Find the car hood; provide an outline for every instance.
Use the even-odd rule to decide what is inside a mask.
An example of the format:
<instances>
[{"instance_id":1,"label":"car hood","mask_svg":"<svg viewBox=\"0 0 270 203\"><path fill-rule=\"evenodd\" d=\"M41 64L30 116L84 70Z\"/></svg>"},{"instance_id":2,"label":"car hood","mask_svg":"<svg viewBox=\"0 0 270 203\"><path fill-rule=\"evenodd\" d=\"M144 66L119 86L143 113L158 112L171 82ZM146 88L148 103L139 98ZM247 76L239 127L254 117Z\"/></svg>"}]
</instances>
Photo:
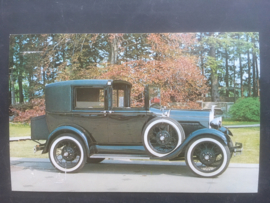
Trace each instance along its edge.
<instances>
[{"instance_id":1,"label":"car hood","mask_svg":"<svg viewBox=\"0 0 270 203\"><path fill-rule=\"evenodd\" d=\"M176 109L168 110L167 109L163 111L165 112L169 112L170 110L170 114L169 117L181 123L182 122L198 122L202 125L206 127L209 127L209 123L210 109L209 111L201 110L180 110ZM159 116L160 116L163 114L162 110L154 108L150 108L150 111Z\"/></svg>"}]
</instances>

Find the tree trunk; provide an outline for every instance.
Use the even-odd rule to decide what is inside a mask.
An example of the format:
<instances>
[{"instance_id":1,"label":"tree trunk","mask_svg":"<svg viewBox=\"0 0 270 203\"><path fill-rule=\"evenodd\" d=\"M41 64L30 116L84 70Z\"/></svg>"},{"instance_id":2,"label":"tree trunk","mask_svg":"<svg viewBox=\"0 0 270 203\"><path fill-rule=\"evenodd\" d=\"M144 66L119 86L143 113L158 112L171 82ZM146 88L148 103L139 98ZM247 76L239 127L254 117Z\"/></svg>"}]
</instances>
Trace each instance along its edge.
<instances>
[{"instance_id":1,"label":"tree trunk","mask_svg":"<svg viewBox=\"0 0 270 203\"><path fill-rule=\"evenodd\" d=\"M20 66L18 72L19 70L18 74L19 72L18 76L18 80L19 92L19 103L24 103L24 97L23 93L22 78L23 80L22 76L23 70L22 72L23 68L23 55L21 55L19 56L20 62Z\"/></svg>"},{"instance_id":2,"label":"tree trunk","mask_svg":"<svg viewBox=\"0 0 270 203\"><path fill-rule=\"evenodd\" d=\"M228 64L228 52L226 48L225 50L225 55L226 59L225 57L226 72L225 78L226 86L226 97L229 97L229 89L228 91L229 85L229 81L228 77L229 79Z\"/></svg>"},{"instance_id":3,"label":"tree trunk","mask_svg":"<svg viewBox=\"0 0 270 203\"><path fill-rule=\"evenodd\" d=\"M211 68L211 92L212 102L218 102L219 100L219 96L218 89L219 85L218 80L217 68ZM215 58L215 47L212 46L210 49L209 56Z\"/></svg>"},{"instance_id":4,"label":"tree trunk","mask_svg":"<svg viewBox=\"0 0 270 203\"><path fill-rule=\"evenodd\" d=\"M118 58L117 54L118 52L117 41L116 36L113 37L115 38L113 38L111 43L110 44L110 51L109 60L111 65L113 65L117 63L117 56Z\"/></svg>"},{"instance_id":5,"label":"tree trunk","mask_svg":"<svg viewBox=\"0 0 270 203\"><path fill-rule=\"evenodd\" d=\"M33 99L33 94L32 85L33 87L32 76L33 78L32 70L30 70L28 74L29 74L28 77L29 89L29 93L28 98L29 96L29 101Z\"/></svg>"},{"instance_id":6,"label":"tree trunk","mask_svg":"<svg viewBox=\"0 0 270 203\"><path fill-rule=\"evenodd\" d=\"M15 105L16 103L14 85L13 70L13 65L11 68L10 78L11 86L11 105Z\"/></svg>"},{"instance_id":7,"label":"tree trunk","mask_svg":"<svg viewBox=\"0 0 270 203\"><path fill-rule=\"evenodd\" d=\"M204 68L203 55L203 45L202 47L201 45L200 50L201 48L200 52L201 66L202 74L204 77ZM203 37L201 32L200 35L200 41L202 41L202 37Z\"/></svg>"},{"instance_id":8,"label":"tree trunk","mask_svg":"<svg viewBox=\"0 0 270 203\"><path fill-rule=\"evenodd\" d=\"M18 78L19 94L19 103L24 103L23 86L22 88L22 72L20 67L19 71Z\"/></svg>"},{"instance_id":9,"label":"tree trunk","mask_svg":"<svg viewBox=\"0 0 270 203\"><path fill-rule=\"evenodd\" d=\"M255 55L253 52L252 57L252 67L253 71L252 69L253 77L253 97L256 97L257 96L256 91L256 75L255 60Z\"/></svg>"},{"instance_id":10,"label":"tree trunk","mask_svg":"<svg viewBox=\"0 0 270 203\"><path fill-rule=\"evenodd\" d=\"M247 59L248 57L248 95L250 98L251 94L251 76L250 69L251 71L250 58L250 53L248 48Z\"/></svg>"},{"instance_id":11,"label":"tree trunk","mask_svg":"<svg viewBox=\"0 0 270 203\"><path fill-rule=\"evenodd\" d=\"M43 83L44 89L45 91L46 79L46 71L44 67L43 68L43 74L42 72L43 76Z\"/></svg>"},{"instance_id":12,"label":"tree trunk","mask_svg":"<svg viewBox=\"0 0 270 203\"><path fill-rule=\"evenodd\" d=\"M256 61L255 59L256 69L256 74L257 88L257 96L260 96L260 90L259 77L259 73L257 60L257 56L255 56Z\"/></svg>"},{"instance_id":13,"label":"tree trunk","mask_svg":"<svg viewBox=\"0 0 270 203\"><path fill-rule=\"evenodd\" d=\"M256 89L256 69L255 65L256 67L255 58L255 51L253 47L252 52L252 59L253 71L252 69L253 75L253 97L256 97L257 96ZM256 39L252 38L252 42L255 47L255 40Z\"/></svg>"},{"instance_id":14,"label":"tree trunk","mask_svg":"<svg viewBox=\"0 0 270 203\"><path fill-rule=\"evenodd\" d=\"M243 97L243 75L242 64L241 55L239 52L239 59L240 73L240 83L241 93L241 97Z\"/></svg>"}]
</instances>

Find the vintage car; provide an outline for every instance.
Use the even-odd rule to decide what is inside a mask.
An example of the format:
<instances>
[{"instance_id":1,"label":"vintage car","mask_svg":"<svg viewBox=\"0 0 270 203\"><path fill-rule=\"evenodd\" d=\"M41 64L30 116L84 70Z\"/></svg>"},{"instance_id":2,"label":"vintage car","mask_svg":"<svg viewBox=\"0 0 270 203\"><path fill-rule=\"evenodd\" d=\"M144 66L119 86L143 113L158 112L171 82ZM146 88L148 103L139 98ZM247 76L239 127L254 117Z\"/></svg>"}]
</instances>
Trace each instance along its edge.
<instances>
[{"instance_id":1,"label":"vintage car","mask_svg":"<svg viewBox=\"0 0 270 203\"><path fill-rule=\"evenodd\" d=\"M145 86L144 95L144 107L131 107L131 99L130 99L132 84L128 82L119 80L75 80L54 83L45 86L46 115L32 118L31 123L31 139L36 141L40 144L35 146L35 150L43 150L42 153L48 153L52 165L61 172L77 172L87 163L98 163L107 158L145 159L168 160L185 160L186 164L195 174L205 177L217 176L223 173L228 166L233 153L242 152L242 143L233 144L231 139L232 133L226 128L221 126L221 117L215 117L214 107L209 111L197 110L181 110L167 109L160 105L160 88L153 86ZM45 144L41 144L36 140L46 140Z\"/></svg>"}]
</instances>

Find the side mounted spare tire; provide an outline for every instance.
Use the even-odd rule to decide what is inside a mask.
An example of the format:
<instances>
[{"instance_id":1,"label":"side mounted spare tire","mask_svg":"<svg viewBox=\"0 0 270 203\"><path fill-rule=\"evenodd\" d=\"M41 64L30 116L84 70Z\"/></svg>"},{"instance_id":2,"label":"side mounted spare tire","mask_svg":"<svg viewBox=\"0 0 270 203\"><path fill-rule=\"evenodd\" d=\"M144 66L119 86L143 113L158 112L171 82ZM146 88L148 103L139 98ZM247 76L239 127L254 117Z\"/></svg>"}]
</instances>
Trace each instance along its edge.
<instances>
[{"instance_id":1,"label":"side mounted spare tire","mask_svg":"<svg viewBox=\"0 0 270 203\"><path fill-rule=\"evenodd\" d=\"M185 134L183 129L181 125L175 120L171 118L165 117L156 117L148 122L145 126L142 132L143 142L145 148L150 155L158 157L162 157L167 155L171 153L177 148L179 147L185 138Z\"/></svg>"}]
</instances>

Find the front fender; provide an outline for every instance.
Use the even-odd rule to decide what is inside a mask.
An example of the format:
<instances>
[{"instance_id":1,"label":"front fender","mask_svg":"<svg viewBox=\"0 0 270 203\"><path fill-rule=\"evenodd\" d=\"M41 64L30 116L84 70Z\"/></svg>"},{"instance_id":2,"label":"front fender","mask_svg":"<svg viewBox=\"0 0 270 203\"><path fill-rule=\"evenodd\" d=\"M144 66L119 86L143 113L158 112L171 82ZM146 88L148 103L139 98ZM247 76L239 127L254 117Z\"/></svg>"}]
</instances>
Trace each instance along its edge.
<instances>
[{"instance_id":1,"label":"front fender","mask_svg":"<svg viewBox=\"0 0 270 203\"><path fill-rule=\"evenodd\" d=\"M73 133L79 136L82 140L85 145L85 147L87 151L87 154L89 157L90 153L89 143L88 140L92 141L90 140L92 140L90 136L86 131L82 129L78 129L77 127L71 126L62 126L58 127L50 133L46 142L44 149L43 149L42 153L47 153L49 149L48 149L51 142L56 136L62 133L69 132ZM88 136L88 139L87 138Z\"/></svg>"},{"instance_id":2,"label":"front fender","mask_svg":"<svg viewBox=\"0 0 270 203\"><path fill-rule=\"evenodd\" d=\"M210 135L216 137L220 139L227 145L228 143L227 139L224 133L221 132L215 129L204 128L195 131L190 134L178 148L171 153L166 156L157 158L163 160L168 160L176 158L185 148L192 140L199 136L206 135L204 136Z\"/></svg>"}]
</instances>

